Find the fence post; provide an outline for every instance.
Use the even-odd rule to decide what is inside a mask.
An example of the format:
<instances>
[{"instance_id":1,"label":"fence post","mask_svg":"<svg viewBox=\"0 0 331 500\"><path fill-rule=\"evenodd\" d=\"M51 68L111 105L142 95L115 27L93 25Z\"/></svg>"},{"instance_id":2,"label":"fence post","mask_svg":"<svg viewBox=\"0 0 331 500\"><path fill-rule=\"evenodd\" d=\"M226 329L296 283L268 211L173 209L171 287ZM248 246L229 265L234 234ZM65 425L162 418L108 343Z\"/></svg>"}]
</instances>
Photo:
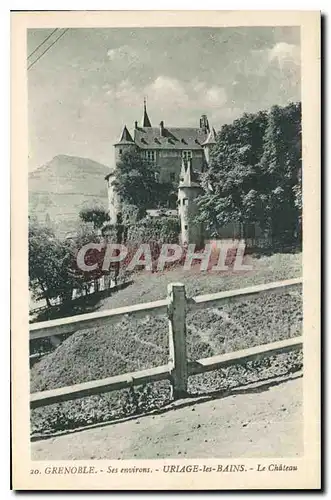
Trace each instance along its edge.
<instances>
[{"instance_id":1,"label":"fence post","mask_svg":"<svg viewBox=\"0 0 331 500\"><path fill-rule=\"evenodd\" d=\"M188 365L187 361L186 342L186 305L185 286L181 283L170 283L168 286L168 300L169 336L169 363L171 370L173 394L174 399L178 399L187 396Z\"/></svg>"}]
</instances>

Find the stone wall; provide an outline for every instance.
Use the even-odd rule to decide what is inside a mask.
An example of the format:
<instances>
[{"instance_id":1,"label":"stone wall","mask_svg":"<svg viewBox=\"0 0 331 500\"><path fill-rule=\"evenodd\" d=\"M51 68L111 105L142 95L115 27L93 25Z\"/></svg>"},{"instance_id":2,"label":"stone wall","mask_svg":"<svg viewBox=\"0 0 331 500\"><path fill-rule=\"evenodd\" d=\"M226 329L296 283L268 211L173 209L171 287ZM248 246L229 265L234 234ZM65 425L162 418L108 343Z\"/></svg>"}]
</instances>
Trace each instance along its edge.
<instances>
[{"instance_id":1,"label":"stone wall","mask_svg":"<svg viewBox=\"0 0 331 500\"><path fill-rule=\"evenodd\" d=\"M172 182L171 177L171 173L175 173L175 178L173 182L179 183L179 179L182 166L182 151L173 150L169 151L162 150L164 151L156 151L156 168L159 173L160 182ZM204 164L204 160L203 151L197 150L198 151L192 150L192 166L194 171L201 172Z\"/></svg>"}]
</instances>

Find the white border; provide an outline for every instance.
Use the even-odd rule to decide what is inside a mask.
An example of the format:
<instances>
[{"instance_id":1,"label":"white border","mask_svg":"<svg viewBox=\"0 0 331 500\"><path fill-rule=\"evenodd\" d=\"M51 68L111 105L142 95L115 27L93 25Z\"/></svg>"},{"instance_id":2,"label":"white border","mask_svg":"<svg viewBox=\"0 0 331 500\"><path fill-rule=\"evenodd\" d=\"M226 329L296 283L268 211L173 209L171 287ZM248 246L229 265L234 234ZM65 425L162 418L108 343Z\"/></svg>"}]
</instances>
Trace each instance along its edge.
<instances>
[{"instance_id":1,"label":"white border","mask_svg":"<svg viewBox=\"0 0 331 500\"><path fill-rule=\"evenodd\" d=\"M9 54L9 9L16 10L64 10L91 10L91 1L84 1L76 2L68 0L48 1L46 6L44 1L30 1L28 7L25 1L14 0L10 2L6 1L1 2L0 11L0 18L1 28L0 32L2 56L2 69L1 86L3 126L1 130L2 150L2 174L0 186L2 190L0 198L2 219L2 239L9 243L9 165L10 161L9 146L9 80L8 76L10 63ZM253 1L248 5L243 1L234 0L228 3L209 0L205 0L203 6L204 10L225 9L236 9L255 10L260 9L269 10L280 9L321 10L327 14L329 2L324 1L320 3L303 1L284 1L280 0L273 5L260 1ZM5 345L2 351L5 356L6 362L1 363L2 375L1 380L6 384L4 394L8 402L9 395L8 384L9 362L9 343L8 339L9 325L9 247L1 245L1 262L5 263L5 272L1 280L8 285L1 288L2 295L0 303L3 309L1 317L6 319L3 330L3 338ZM139 8L136 2L127 0L120 3L121 9L116 8L118 4L114 2L95 0L93 4L93 10L126 10L133 9L138 10L188 9L188 3L180 0L175 1L171 0L165 2L161 1L156 5L150 1L139 2ZM2 409L8 407L8 412L1 411L2 424L1 428L3 433L1 451L3 453L1 481L2 498L8 498L10 494L8 490L9 484L9 434L8 430L9 420L9 407L5 404ZM325 145L330 144L328 127L329 107L327 107L325 120L326 132ZM189 6L190 10L199 10L201 4L196 7L191 1ZM326 244L329 243L330 236L326 230ZM330 167L326 164L324 168L326 173ZM330 467L324 474L329 477ZM330 359L328 349L325 359ZM328 272L327 281L329 285L330 272ZM329 182L329 176L325 176L325 181ZM237 494L231 494L232 499ZM326 207L329 211L329 202ZM325 50L329 48L328 42ZM326 80L329 73L327 71ZM44 496L39 494L39 498Z\"/></svg>"}]
</instances>

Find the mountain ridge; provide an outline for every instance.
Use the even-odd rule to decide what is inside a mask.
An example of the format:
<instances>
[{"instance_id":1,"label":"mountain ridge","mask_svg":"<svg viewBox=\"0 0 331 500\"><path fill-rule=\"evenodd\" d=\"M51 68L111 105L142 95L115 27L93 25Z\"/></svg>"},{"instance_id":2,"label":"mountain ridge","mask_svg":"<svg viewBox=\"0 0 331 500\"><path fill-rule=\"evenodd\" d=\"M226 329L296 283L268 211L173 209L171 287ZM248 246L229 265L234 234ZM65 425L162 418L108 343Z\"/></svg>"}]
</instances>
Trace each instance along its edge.
<instances>
[{"instance_id":1,"label":"mountain ridge","mask_svg":"<svg viewBox=\"0 0 331 500\"><path fill-rule=\"evenodd\" d=\"M40 222L51 226L59 237L64 237L66 233L74 231L79 223L79 213L82 208L96 206L106 209L108 205L107 190L105 176L111 171L109 167L88 158L59 154L48 162L29 173L28 179L29 187L29 215L36 218Z\"/></svg>"}]
</instances>

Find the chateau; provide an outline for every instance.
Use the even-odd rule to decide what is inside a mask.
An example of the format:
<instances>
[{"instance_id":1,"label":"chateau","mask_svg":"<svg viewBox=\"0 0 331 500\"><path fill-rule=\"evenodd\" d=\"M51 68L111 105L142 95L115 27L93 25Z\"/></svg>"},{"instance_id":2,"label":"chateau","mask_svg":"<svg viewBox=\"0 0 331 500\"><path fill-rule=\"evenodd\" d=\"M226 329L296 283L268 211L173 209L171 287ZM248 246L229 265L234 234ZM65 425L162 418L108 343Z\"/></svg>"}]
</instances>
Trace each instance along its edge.
<instances>
[{"instance_id":1,"label":"chateau","mask_svg":"<svg viewBox=\"0 0 331 500\"><path fill-rule=\"evenodd\" d=\"M189 227L188 219L191 213L195 212L194 199L202 191L198 182L198 174L202 172L208 167L211 149L216 142L215 130L210 126L206 115L202 115L199 122L199 126L187 128L169 127L162 120L158 127L153 127L148 116L145 99L141 124L136 121L134 127L133 134L131 134L125 124L118 142L114 144L116 165L125 150L133 147L137 148L146 159L154 163L155 167L155 174L161 183L170 182L178 185L178 207L182 228L182 241L201 243L201 232L198 228ZM114 171L105 178L108 184L109 213L111 222L116 223L117 215L120 210L120 201L111 184L114 176Z\"/></svg>"}]
</instances>

